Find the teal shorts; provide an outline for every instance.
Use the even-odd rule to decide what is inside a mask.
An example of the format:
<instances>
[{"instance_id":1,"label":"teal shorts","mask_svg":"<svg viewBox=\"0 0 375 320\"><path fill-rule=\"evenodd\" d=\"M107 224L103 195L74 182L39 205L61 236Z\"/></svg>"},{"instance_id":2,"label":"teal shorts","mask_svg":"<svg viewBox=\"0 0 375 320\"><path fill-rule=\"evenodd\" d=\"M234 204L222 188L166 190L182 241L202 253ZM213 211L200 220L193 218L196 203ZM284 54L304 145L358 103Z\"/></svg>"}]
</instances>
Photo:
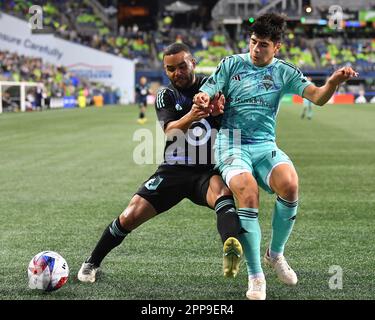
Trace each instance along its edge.
<instances>
[{"instance_id":1,"label":"teal shorts","mask_svg":"<svg viewBox=\"0 0 375 320\"><path fill-rule=\"evenodd\" d=\"M267 142L251 144L229 143L227 139L216 139L215 150L216 168L218 169L227 185L229 186L229 182L232 177L243 172L250 172L254 177L260 187L269 193L274 193L269 184L269 181L272 170L279 164L286 163L293 166L293 164L289 157L280 149L277 146L275 142Z\"/></svg>"}]
</instances>

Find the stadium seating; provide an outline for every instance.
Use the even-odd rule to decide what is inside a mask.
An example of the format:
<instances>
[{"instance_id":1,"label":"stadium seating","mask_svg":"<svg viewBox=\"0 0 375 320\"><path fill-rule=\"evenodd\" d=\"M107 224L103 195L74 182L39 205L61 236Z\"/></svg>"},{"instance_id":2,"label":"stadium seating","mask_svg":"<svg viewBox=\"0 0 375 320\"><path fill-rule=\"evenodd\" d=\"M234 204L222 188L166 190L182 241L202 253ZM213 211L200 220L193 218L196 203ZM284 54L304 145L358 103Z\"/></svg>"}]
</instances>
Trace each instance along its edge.
<instances>
[{"instance_id":1,"label":"stadium seating","mask_svg":"<svg viewBox=\"0 0 375 320\"><path fill-rule=\"evenodd\" d=\"M43 23L46 28L58 36L71 41L122 57L134 60L137 72L145 71L162 73L161 68L162 53L165 47L174 42L184 42L190 46L200 66L209 73L219 62L223 57L236 53L248 52L249 24L244 24L229 35L228 30L222 26L218 27L214 24L198 25L192 28L188 24L183 28L173 15L163 13L158 22L158 27L152 31L142 30L142 25L120 26L117 30L104 19L92 5L91 1L78 2L54 0L49 1L39 0L31 1L17 0L5 0L0 2L0 10L4 11L24 19L29 18L28 9L31 5L41 5L43 9ZM317 26L309 27L297 23L293 23L288 26L284 43L277 57L291 62L307 73L313 75L318 73L322 79L327 76L335 68L346 65L351 65L362 74L375 74L375 41L370 37L372 28L363 29L362 35L369 35L358 39L348 35L336 37L330 28ZM46 74L53 74L52 79L60 74L55 72L57 67L45 65L41 68L40 63L35 61L27 62L24 66L15 68L3 65L0 76L4 79L38 81L47 79ZM54 81L54 86L47 84L53 95L66 90L59 88L58 81ZM25 71L30 63L33 69L32 73ZM175 26L176 21L179 27Z\"/></svg>"},{"instance_id":2,"label":"stadium seating","mask_svg":"<svg viewBox=\"0 0 375 320\"><path fill-rule=\"evenodd\" d=\"M105 93L112 92L111 88L106 87L102 84L89 82L83 78L80 78L68 72L65 67L53 65L49 63L43 62L40 58L27 57L6 51L0 51L0 80L7 81L15 81L38 82L43 83L46 95L49 99L54 98L71 97L86 96L85 104L91 104L94 96L98 96L102 95L101 102L103 105L103 97ZM13 109L18 109L14 104L8 104Z\"/></svg>"}]
</instances>

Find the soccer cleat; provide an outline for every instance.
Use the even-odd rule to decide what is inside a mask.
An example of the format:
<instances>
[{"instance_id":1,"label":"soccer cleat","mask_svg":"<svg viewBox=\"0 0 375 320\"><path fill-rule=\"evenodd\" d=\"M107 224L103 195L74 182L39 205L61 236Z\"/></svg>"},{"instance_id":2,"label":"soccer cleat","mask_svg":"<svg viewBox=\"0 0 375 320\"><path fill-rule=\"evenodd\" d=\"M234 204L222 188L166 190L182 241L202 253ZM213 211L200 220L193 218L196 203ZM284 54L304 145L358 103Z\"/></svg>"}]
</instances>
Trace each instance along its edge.
<instances>
[{"instance_id":1,"label":"soccer cleat","mask_svg":"<svg viewBox=\"0 0 375 320\"><path fill-rule=\"evenodd\" d=\"M229 237L224 243L223 248L223 268L224 276L227 277L236 277L239 271L239 268L241 260L243 253L242 247L240 243L237 239L233 237Z\"/></svg>"},{"instance_id":2,"label":"soccer cleat","mask_svg":"<svg viewBox=\"0 0 375 320\"><path fill-rule=\"evenodd\" d=\"M285 284L290 285L296 285L298 280L297 276L293 269L289 266L284 256L282 255L281 255L276 258L272 258L269 256L269 252L267 249L264 259L265 264L273 268L275 271L277 275L279 280Z\"/></svg>"},{"instance_id":3,"label":"soccer cleat","mask_svg":"<svg viewBox=\"0 0 375 320\"><path fill-rule=\"evenodd\" d=\"M263 278L249 278L248 286L248 290L246 293L246 297L250 300L265 300L266 298L266 280Z\"/></svg>"},{"instance_id":4,"label":"soccer cleat","mask_svg":"<svg viewBox=\"0 0 375 320\"><path fill-rule=\"evenodd\" d=\"M78 279L82 282L86 282L86 283L90 282L91 283L95 282L96 278L96 274L99 268L92 263L86 262L84 262L81 267L78 273Z\"/></svg>"},{"instance_id":5,"label":"soccer cleat","mask_svg":"<svg viewBox=\"0 0 375 320\"><path fill-rule=\"evenodd\" d=\"M138 119L137 120L138 124L144 124L148 121L147 120L146 118L140 118Z\"/></svg>"}]
</instances>

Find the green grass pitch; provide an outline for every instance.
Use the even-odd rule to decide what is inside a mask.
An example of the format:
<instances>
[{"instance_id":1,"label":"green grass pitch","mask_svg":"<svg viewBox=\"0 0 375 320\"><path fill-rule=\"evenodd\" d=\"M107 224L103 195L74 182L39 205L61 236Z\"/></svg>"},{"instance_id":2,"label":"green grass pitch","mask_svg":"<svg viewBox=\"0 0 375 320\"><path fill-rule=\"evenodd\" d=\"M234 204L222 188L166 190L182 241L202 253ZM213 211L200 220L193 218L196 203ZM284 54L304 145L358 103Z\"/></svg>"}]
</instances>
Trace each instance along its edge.
<instances>
[{"instance_id":1,"label":"green grass pitch","mask_svg":"<svg viewBox=\"0 0 375 320\"><path fill-rule=\"evenodd\" d=\"M125 207L140 184L152 174L157 165L134 165L133 150L140 143L132 140L134 131L141 128L155 131L155 113L150 105L147 112L149 121L143 126L136 124L137 106L108 107L26 113L0 114L0 299L199 299L246 300L247 276L244 262L237 279L227 279L222 276L221 242L217 231L214 211L193 204L185 200L169 211L146 223L130 234L121 245L111 252L103 262L100 277L96 283L87 285L78 282L76 276L81 263L88 256L103 230ZM375 241L374 223L375 205L374 185L375 171L375 105L340 105L316 107L312 121L299 119L302 107L285 105L281 108L278 121L278 144L292 159L299 173L300 185L300 205L295 227L286 250L288 260L299 276L299 284L292 288L281 285L271 270L265 268L268 299L375 299L375 285L373 248ZM33 255L44 250L57 251L66 259L70 268L69 282L56 292L46 294L27 289L27 266ZM262 231L262 253L269 242L271 219L274 197L262 192L260 199L260 220ZM335 265L342 269L342 289L330 289L329 284L340 284L331 276L339 276Z\"/></svg>"}]
</instances>

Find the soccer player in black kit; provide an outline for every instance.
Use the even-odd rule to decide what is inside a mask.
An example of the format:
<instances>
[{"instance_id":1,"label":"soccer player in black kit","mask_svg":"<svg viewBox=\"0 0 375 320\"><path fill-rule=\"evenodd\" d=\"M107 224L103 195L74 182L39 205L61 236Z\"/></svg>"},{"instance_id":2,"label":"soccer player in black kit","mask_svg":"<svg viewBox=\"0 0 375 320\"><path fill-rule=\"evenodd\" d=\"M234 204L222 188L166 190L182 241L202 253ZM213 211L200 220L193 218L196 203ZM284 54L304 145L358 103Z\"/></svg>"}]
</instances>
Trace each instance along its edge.
<instances>
[{"instance_id":1,"label":"soccer player in black kit","mask_svg":"<svg viewBox=\"0 0 375 320\"><path fill-rule=\"evenodd\" d=\"M95 282L97 270L105 256L114 248L120 244L129 233L143 223L155 216L170 209L186 197L196 204L214 209L217 214L217 227L223 242L223 271L225 277L235 277L239 270L240 260L243 254L241 245L238 239L240 227L233 196L212 164L211 154L214 141L211 141L211 133L218 129L219 124L218 117L212 116L223 113L224 102L222 98L217 97L213 105L204 109L192 102L194 96L205 81L206 77L196 76L194 72L196 63L188 47L181 43L174 43L165 49L163 57L164 69L171 82L169 86L160 90L157 95L155 106L157 115L167 137L164 153L164 160L153 175L143 183L121 215L108 225L91 254L82 265L78 274L78 279L83 282Z\"/></svg>"},{"instance_id":2,"label":"soccer player in black kit","mask_svg":"<svg viewBox=\"0 0 375 320\"><path fill-rule=\"evenodd\" d=\"M147 82L147 78L143 76L144 77L140 77L139 84L137 84L135 89L136 93L136 99L140 110L139 117L137 121L140 124L144 124L147 120L145 115L146 111L147 103L147 97L150 92L150 88L148 83Z\"/></svg>"}]
</instances>

